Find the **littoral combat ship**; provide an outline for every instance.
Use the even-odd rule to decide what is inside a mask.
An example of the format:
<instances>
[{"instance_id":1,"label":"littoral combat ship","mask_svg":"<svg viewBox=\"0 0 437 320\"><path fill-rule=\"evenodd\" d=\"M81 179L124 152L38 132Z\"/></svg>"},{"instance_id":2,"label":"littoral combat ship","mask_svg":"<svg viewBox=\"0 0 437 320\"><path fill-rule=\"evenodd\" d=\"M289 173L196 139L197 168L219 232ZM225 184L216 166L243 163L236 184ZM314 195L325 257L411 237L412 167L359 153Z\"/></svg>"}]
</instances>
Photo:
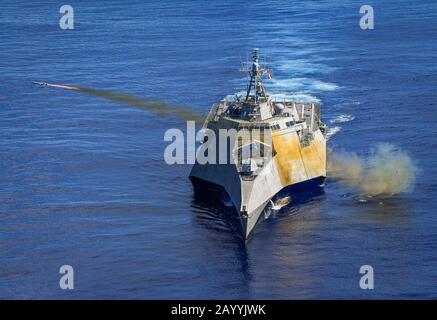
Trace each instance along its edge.
<instances>
[{"instance_id":1,"label":"littoral combat ship","mask_svg":"<svg viewBox=\"0 0 437 320\"><path fill-rule=\"evenodd\" d=\"M325 126L320 119L320 103L300 103L291 99L275 99L266 93L263 83L263 75L270 72L266 65L260 66L258 49L254 49L252 62L246 61L241 71L247 72L250 78L244 98L224 99L219 103L213 105L203 125L205 135L199 152L202 152L202 147L209 144L208 148L203 149L206 153L213 152L210 156L216 161L203 162L197 158L189 176L196 192L223 192L229 197L240 218L243 237L248 239L265 208L278 193L293 193L293 190L304 190L322 187L326 176L326 140L324 134ZM225 143L229 155L219 155L223 150L220 140L224 133L228 134ZM232 139L229 131L237 132L236 138ZM212 135L218 139L211 139ZM229 161L219 161L225 159Z\"/></svg>"}]
</instances>

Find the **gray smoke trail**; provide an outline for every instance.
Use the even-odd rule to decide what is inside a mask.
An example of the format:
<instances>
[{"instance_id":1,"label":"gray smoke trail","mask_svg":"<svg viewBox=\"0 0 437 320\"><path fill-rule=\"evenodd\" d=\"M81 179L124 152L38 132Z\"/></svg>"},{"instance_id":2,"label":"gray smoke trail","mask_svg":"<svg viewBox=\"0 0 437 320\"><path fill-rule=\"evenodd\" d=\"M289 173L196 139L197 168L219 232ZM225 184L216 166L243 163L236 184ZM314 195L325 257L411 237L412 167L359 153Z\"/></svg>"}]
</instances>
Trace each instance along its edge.
<instances>
[{"instance_id":1,"label":"gray smoke trail","mask_svg":"<svg viewBox=\"0 0 437 320\"><path fill-rule=\"evenodd\" d=\"M328 158L328 176L338 180L343 186L355 188L363 195L373 196L380 195L390 195L408 191L412 189L417 171L417 169L408 155L391 144L379 144L371 153L367 159L360 159L356 153L336 152L331 152Z\"/></svg>"},{"instance_id":2,"label":"gray smoke trail","mask_svg":"<svg viewBox=\"0 0 437 320\"><path fill-rule=\"evenodd\" d=\"M152 100L141 98L121 93L117 93L109 90L96 89L85 87L77 87L59 84L51 84L49 83L32 81L34 84L45 87L58 88L77 91L75 92L83 92L90 95L107 99L112 101L121 103L145 110L151 112L160 117L177 117L183 120L190 120L202 123L205 117L198 113L184 107L171 105L162 101Z\"/></svg>"},{"instance_id":3,"label":"gray smoke trail","mask_svg":"<svg viewBox=\"0 0 437 320\"><path fill-rule=\"evenodd\" d=\"M168 104L162 101L156 101L132 96L107 90L96 89L84 87L80 87L78 90L87 94L111 100L112 101L125 104L151 112L160 117L177 117L183 120L192 120L198 122L203 122L204 118L201 114L193 111L187 108Z\"/></svg>"}]
</instances>

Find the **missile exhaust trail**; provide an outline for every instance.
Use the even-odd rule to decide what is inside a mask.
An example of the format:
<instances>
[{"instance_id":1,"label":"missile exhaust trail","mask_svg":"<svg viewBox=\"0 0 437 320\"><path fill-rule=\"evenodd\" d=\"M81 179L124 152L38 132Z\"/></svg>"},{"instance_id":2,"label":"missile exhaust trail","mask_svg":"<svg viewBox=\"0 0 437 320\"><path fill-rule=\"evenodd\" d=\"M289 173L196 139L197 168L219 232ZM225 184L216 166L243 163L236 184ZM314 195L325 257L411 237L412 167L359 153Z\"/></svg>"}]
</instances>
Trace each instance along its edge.
<instances>
[{"instance_id":1,"label":"missile exhaust trail","mask_svg":"<svg viewBox=\"0 0 437 320\"><path fill-rule=\"evenodd\" d=\"M151 112L160 117L177 117L183 120L190 121L203 122L204 117L199 113L184 107L172 105L162 101L136 97L127 94L114 92L110 90L96 89L85 87L76 87L72 86L33 81L34 84L43 87L50 87L78 91L93 96L99 97L110 100L114 102L121 103Z\"/></svg>"}]
</instances>

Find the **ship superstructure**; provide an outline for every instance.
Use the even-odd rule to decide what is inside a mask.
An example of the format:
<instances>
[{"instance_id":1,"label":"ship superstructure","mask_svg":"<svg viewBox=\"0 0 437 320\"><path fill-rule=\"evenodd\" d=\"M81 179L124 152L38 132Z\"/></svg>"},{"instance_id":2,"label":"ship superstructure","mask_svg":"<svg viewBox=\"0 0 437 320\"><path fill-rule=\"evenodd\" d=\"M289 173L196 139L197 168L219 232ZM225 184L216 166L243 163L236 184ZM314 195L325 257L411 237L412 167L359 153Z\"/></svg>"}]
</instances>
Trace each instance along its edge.
<instances>
[{"instance_id":1,"label":"ship superstructure","mask_svg":"<svg viewBox=\"0 0 437 320\"><path fill-rule=\"evenodd\" d=\"M245 96L232 99L224 99L219 103L212 106L203 126L204 130L212 132L217 138L223 135L223 129L238 132L236 139L229 139L227 161L223 164L220 157L219 139L215 142L216 160L211 163L196 162L191 171L190 178L196 191L207 188L213 192L224 191L229 196L240 218L243 237L247 239L254 228L267 204L278 192L295 187L320 186L326 177L326 141L324 135L324 125L320 119L320 103L303 103L288 99L277 100L268 95L263 84L263 75L271 71L265 66L261 66L258 49L254 49L252 62L241 69L249 74L249 80ZM203 141L208 144L208 137Z\"/></svg>"}]
</instances>

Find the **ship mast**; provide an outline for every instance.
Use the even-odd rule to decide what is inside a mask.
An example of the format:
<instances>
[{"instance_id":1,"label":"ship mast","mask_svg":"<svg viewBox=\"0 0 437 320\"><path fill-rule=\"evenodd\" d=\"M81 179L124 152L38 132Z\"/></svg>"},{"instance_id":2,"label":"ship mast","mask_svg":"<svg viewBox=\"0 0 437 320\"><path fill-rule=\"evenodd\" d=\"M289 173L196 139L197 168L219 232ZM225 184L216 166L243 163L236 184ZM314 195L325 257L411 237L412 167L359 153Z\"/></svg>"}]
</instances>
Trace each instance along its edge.
<instances>
[{"instance_id":1,"label":"ship mast","mask_svg":"<svg viewBox=\"0 0 437 320\"><path fill-rule=\"evenodd\" d=\"M241 71L245 71L249 72L250 78L249 84L247 90L245 101L247 102L250 96L253 90L254 103L258 103L260 97L265 98L266 96L265 90L263 85L262 76L264 69L260 68L259 63L259 53L258 55L259 49L254 47L253 55L253 59L252 68L241 69Z\"/></svg>"}]
</instances>

